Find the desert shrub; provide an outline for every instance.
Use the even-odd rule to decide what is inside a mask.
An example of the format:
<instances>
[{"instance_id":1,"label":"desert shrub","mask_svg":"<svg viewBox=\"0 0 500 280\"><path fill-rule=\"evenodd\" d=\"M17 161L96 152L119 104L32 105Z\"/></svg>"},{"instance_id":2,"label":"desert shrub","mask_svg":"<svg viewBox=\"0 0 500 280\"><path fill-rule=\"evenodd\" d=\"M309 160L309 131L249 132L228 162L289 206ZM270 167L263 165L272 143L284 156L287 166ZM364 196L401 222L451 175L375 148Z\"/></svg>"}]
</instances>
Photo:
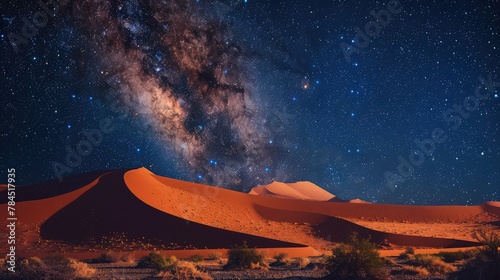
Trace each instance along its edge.
<instances>
[{"instance_id":1,"label":"desert shrub","mask_svg":"<svg viewBox=\"0 0 500 280\"><path fill-rule=\"evenodd\" d=\"M190 262L191 261L195 263L203 262L204 261L204 257L203 256L199 254L195 254L195 255L190 256L189 260L190 258Z\"/></svg>"},{"instance_id":2,"label":"desert shrub","mask_svg":"<svg viewBox=\"0 0 500 280\"><path fill-rule=\"evenodd\" d=\"M491 264L493 272L492 273L500 280L500 254L498 249L500 246L500 236L492 231L488 231L481 229L473 233L473 237L482 245L479 249L479 253L485 258L486 262Z\"/></svg>"},{"instance_id":3,"label":"desert shrub","mask_svg":"<svg viewBox=\"0 0 500 280\"><path fill-rule=\"evenodd\" d=\"M76 260L72 259L70 259L70 265L73 270L74 270L74 274L75 278L81 279L84 278L86 279L91 277L95 274L96 270L90 267L89 267L87 263L80 262Z\"/></svg>"},{"instance_id":4,"label":"desert shrub","mask_svg":"<svg viewBox=\"0 0 500 280\"><path fill-rule=\"evenodd\" d=\"M448 263L453 263L460 260L465 260L470 258L473 257L474 253L470 250L468 251L467 251L445 252L445 251L437 253L436 256L440 257L442 260Z\"/></svg>"},{"instance_id":5,"label":"desert shrub","mask_svg":"<svg viewBox=\"0 0 500 280\"><path fill-rule=\"evenodd\" d=\"M56 256L42 259L35 257L22 260L19 263L17 275L19 279L48 279L55 280L78 279L87 279L95 275L96 269L91 268L85 263L72 259L61 256Z\"/></svg>"},{"instance_id":6,"label":"desert shrub","mask_svg":"<svg viewBox=\"0 0 500 280\"><path fill-rule=\"evenodd\" d=\"M95 259L94 258L93 262L98 263L113 263L118 261L120 259L115 255L114 255L110 252L104 252Z\"/></svg>"},{"instance_id":7,"label":"desert shrub","mask_svg":"<svg viewBox=\"0 0 500 280\"><path fill-rule=\"evenodd\" d=\"M442 259L436 256L430 255L416 255L415 258L415 263L420 266L427 269L430 273L439 274L444 274L456 271L456 267L443 261Z\"/></svg>"},{"instance_id":8,"label":"desert shrub","mask_svg":"<svg viewBox=\"0 0 500 280\"><path fill-rule=\"evenodd\" d=\"M293 262L294 265L302 269L303 268L307 266L311 263L311 260L309 258L305 257L300 257L302 258L299 258Z\"/></svg>"},{"instance_id":9,"label":"desert shrub","mask_svg":"<svg viewBox=\"0 0 500 280\"><path fill-rule=\"evenodd\" d=\"M162 274L163 279L176 280L194 279L201 280L211 280L212 278L208 273L200 271L198 269L193 263L184 261L178 261L170 270Z\"/></svg>"},{"instance_id":10,"label":"desert shrub","mask_svg":"<svg viewBox=\"0 0 500 280\"><path fill-rule=\"evenodd\" d=\"M271 263L270 262L270 266L276 266L274 267L280 266L284 266L290 263L292 261L288 258L288 254L283 252L277 254L272 258L276 260L275 261ZM295 265L297 265L296 263Z\"/></svg>"},{"instance_id":11,"label":"desert shrub","mask_svg":"<svg viewBox=\"0 0 500 280\"><path fill-rule=\"evenodd\" d=\"M166 258L162 255L160 253L154 252L150 252L150 254L141 258L138 263L136 267L145 267L154 268L158 270L159 271L166 271L173 268L177 260L175 256L171 256L167 258Z\"/></svg>"},{"instance_id":12,"label":"desert shrub","mask_svg":"<svg viewBox=\"0 0 500 280\"><path fill-rule=\"evenodd\" d=\"M56 256L43 259L43 260L37 257L33 257L25 259L20 259L18 262L15 273L10 272L5 273L4 269L0 275L0 279L48 279L55 280L78 279L88 279L94 274L96 270L91 268L86 264L73 259L66 258L62 256ZM6 268L5 264L1 264Z\"/></svg>"},{"instance_id":13,"label":"desert shrub","mask_svg":"<svg viewBox=\"0 0 500 280\"><path fill-rule=\"evenodd\" d=\"M282 252L278 254L273 257L276 261L281 262L283 262L288 259L288 254L283 252Z\"/></svg>"},{"instance_id":14,"label":"desert shrub","mask_svg":"<svg viewBox=\"0 0 500 280\"><path fill-rule=\"evenodd\" d=\"M123 253L119 255L119 261L122 262L131 264L135 262L136 261L134 255L135 254L130 252L128 253Z\"/></svg>"},{"instance_id":15,"label":"desert shrub","mask_svg":"<svg viewBox=\"0 0 500 280\"><path fill-rule=\"evenodd\" d=\"M40 258L36 257L30 257L32 258L25 259L20 261L17 269L19 274L20 278L27 279L43 279L48 277L49 275L49 271L47 267L43 261Z\"/></svg>"},{"instance_id":16,"label":"desert shrub","mask_svg":"<svg viewBox=\"0 0 500 280\"><path fill-rule=\"evenodd\" d=\"M222 253L218 252L214 252L216 253L212 253L208 255L208 259L211 260L220 260L222 256Z\"/></svg>"},{"instance_id":17,"label":"desert shrub","mask_svg":"<svg viewBox=\"0 0 500 280\"><path fill-rule=\"evenodd\" d=\"M405 250L405 254L410 255L414 255L415 253L415 248L410 246L411 247L406 247Z\"/></svg>"},{"instance_id":18,"label":"desert shrub","mask_svg":"<svg viewBox=\"0 0 500 280\"><path fill-rule=\"evenodd\" d=\"M450 279L462 280L469 279L494 280L500 279L500 260L498 248L500 245L500 236L492 231L488 231L481 229L473 234L473 236L481 245L477 253L471 258L467 260L463 268L459 271L450 275Z\"/></svg>"},{"instance_id":19,"label":"desert shrub","mask_svg":"<svg viewBox=\"0 0 500 280\"><path fill-rule=\"evenodd\" d=\"M349 238L347 243L343 243L334 249L333 248L332 256L328 258L326 268L331 272L333 277L352 278L379 279L383 279L384 275L382 274L383 260L379 255L375 244L371 243L369 239L362 239L358 238L357 234L353 233Z\"/></svg>"},{"instance_id":20,"label":"desert shrub","mask_svg":"<svg viewBox=\"0 0 500 280\"><path fill-rule=\"evenodd\" d=\"M242 246L237 245L232 248L228 250L228 261L225 268L230 269L248 269L252 268L252 264L259 264L264 265L264 254L260 253L254 248L248 248L247 243L244 241Z\"/></svg>"}]
</instances>

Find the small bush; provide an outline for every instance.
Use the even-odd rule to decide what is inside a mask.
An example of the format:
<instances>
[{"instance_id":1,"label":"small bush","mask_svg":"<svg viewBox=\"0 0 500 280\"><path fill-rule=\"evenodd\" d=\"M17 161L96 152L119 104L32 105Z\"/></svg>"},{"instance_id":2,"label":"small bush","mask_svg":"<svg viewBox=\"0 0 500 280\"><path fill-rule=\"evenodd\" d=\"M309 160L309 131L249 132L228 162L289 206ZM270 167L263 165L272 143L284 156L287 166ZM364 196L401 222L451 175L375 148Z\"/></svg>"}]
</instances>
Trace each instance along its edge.
<instances>
[{"instance_id":1,"label":"small bush","mask_svg":"<svg viewBox=\"0 0 500 280\"><path fill-rule=\"evenodd\" d=\"M72 259L70 259L70 265L73 269L75 278L88 278L92 277L95 273L97 269L90 268L87 263L80 262L76 260Z\"/></svg>"},{"instance_id":2,"label":"small bush","mask_svg":"<svg viewBox=\"0 0 500 280\"><path fill-rule=\"evenodd\" d=\"M353 233L349 238L347 244L342 243L332 251L332 256L328 258L326 267L332 274L332 276L336 276L344 278L348 278L353 277L369 279L384 279L384 276L382 272L383 260L379 255L375 244L371 243L368 239L362 239L358 238L357 234Z\"/></svg>"},{"instance_id":3,"label":"small bush","mask_svg":"<svg viewBox=\"0 0 500 280\"><path fill-rule=\"evenodd\" d=\"M498 279L500 279L500 253L498 249L500 246L500 235L499 235L492 231L488 231L481 229L473 233L473 237L483 246L479 250L480 254L484 257L487 263L491 264L492 268L491 274Z\"/></svg>"},{"instance_id":4,"label":"small bush","mask_svg":"<svg viewBox=\"0 0 500 280\"><path fill-rule=\"evenodd\" d=\"M49 270L45 264L40 258L36 257L30 257L32 258L25 259L20 261L17 270L19 273L20 278L27 279L43 279L48 277L49 275Z\"/></svg>"},{"instance_id":5,"label":"small bush","mask_svg":"<svg viewBox=\"0 0 500 280\"><path fill-rule=\"evenodd\" d=\"M248 269L252 268L252 265L258 264L265 265L264 260L264 255L260 253L254 248L248 248L247 243L243 241L243 245L241 246L236 245L228 251L228 262L225 267L227 269Z\"/></svg>"},{"instance_id":6,"label":"small bush","mask_svg":"<svg viewBox=\"0 0 500 280\"><path fill-rule=\"evenodd\" d=\"M19 261L18 272L19 279L43 279L60 280L90 278L95 274L96 270L90 267L85 263L72 259L67 258L59 256L44 259L44 260L34 257Z\"/></svg>"},{"instance_id":7,"label":"small bush","mask_svg":"<svg viewBox=\"0 0 500 280\"><path fill-rule=\"evenodd\" d=\"M309 258L305 257L300 257L302 258L298 258L298 260L294 261L293 264L298 267L301 268L301 269L306 267L307 266L311 263L311 260Z\"/></svg>"},{"instance_id":8,"label":"small bush","mask_svg":"<svg viewBox=\"0 0 500 280\"><path fill-rule=\"evenodd\" d=\"M410 246L411 247L406 247L405 249L405 253L408 255L414 255L415 253L415 248Z\"/></svg>"},{"instance_id":9,"label":"small bush","mask_svg":"<svg viewBox=\"0 0 500 280\"><path fill-rule=\"evenodd\" d=\"M203 262L204 261L204 257L203 256L199 254L194 254L196 255L192 255L189 259L191 259L189 260L195 263Z\"/></svg>"},{"instance_id":10,"label":"small bush","mask_svg":"<svg viewBox=\"0 0 500 280\"><path fill-rule=\"evenodd\" d=\"M114 255L110 252L103 252L99 257L94 260L93 261L93 262L98 263L113 263L118 261L119 260L116 255Z\"/></svg>"},{"instance_id":11,"label":"small bush","mask_svg":"<svg viewBox=\"0 0 500 280\"><path fill-rule=\"evenodd\" d=\"M288 254L283 252L282 252L278 254L273 257L276 261L281 262L283 262L288 259Z\"/></svg>"},{"instance_id":12,"label":"small bush","mask_svg":"<svg viewBox=\"0 0 500 280\"><path fill-rule=\"evenodd\" d=\"M463 268L459 271L450 275L450 278L459 280L472 279L497 280L500 279L500 254L498 250L500 246L500 236L492 231L487 231L483 229L478 230L480 231L474 232L473 236L482 246L478 249L478 253L468 260L466 262Z\"/></svg>"},{"instance_id":13,"label":"small bush","mask_svg":"<svg viewBox=\"0 0 500 280\"><path fill-rule=\"evenodd\" d=\"M160 254L156 252L150 252L150 254L140 259L137 265L137 267L145 267L154 268L158 270L159 271L166 271L173 268L177 260L175 256L172 256L168 258L164 258L163 255Z\"/></svg>"},{"instance_id":14,"label":"small bush","mask_svg":"<svg viewBox=\"0 0 500 280\"><path fill-rule=\"evenodd\" d=\"M416 255L415 257L415 261L418 265L423 267L427 269L430 273L439 274L444 274L456 271L456 267L443 261L442 259L436 256L428 255Z\"/></svg>"},{"instance_id":15,"label":"small bush","mask_svg":"<svg viewBox=\"0 0 500 280\"><path fill-rule=\"evenodd\" d=\"M216 253L212 253L208 255L208 259L211 260L220 260L222 256L222 253L218 252L214 252Z\"/></svg>"},{"instance_id":16,"label":"small bush","mask_svg":"<svg viewBox=\"0 0 500 280\"><path fill-rule=\"evenodd\" d=\"M460 260L464 260L469 259L474 256L474 254L472 250L466 251L446 252L440 252L435 255L439 257L444 261L448 263L453 263Z\"/></svg>"}]
</instances>

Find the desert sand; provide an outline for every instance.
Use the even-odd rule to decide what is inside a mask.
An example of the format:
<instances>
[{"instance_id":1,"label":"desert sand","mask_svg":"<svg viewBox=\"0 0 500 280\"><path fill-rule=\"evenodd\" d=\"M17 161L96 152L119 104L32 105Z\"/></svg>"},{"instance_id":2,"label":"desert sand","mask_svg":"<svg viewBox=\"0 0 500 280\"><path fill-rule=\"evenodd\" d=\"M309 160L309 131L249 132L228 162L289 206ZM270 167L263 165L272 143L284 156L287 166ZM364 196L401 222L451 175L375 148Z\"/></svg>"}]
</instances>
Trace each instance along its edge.
<instances>
[{"instance_id":1,"label":"desert sand","mask_svg":"<svg viewBox=\"0 0 500 280\"><path fill-rule=\"evenodd\" d=\"M17 187L17 253L22 256L38 256L46 254L63 253L75 257L89 257L105 250L132 251L144 254L152 250L160 250L181 257L191 255L195 252L205 255L215 252L225 253L225 249L246 240L250 247L260 248L270 255L280 252L287 252L291 257L306 256L317 256L328 252L336 243L344 241L354 230L362 236L370 236L373 241L379 244L383 255L396 255L403 246L413 246L420 250L437 250L443 248L466 248L478 245L472 237L473 231L482 227L497 230L500 219L500 202L488 202L475 206L416 206L367 203L358 199L344 201L310 182L285 183L277 182L253 188L249 194L230 190L158 176L143 168L135 169L93 172L66 178L62 183L54 182ZM6 220L7 211L0 211L0 218ZM6 207L6 194L2 194L2 207ZM0 246L6 252L7 244L3 242ZM8 234L3 227L0 234Z\"/></svg>"}]
</instances>

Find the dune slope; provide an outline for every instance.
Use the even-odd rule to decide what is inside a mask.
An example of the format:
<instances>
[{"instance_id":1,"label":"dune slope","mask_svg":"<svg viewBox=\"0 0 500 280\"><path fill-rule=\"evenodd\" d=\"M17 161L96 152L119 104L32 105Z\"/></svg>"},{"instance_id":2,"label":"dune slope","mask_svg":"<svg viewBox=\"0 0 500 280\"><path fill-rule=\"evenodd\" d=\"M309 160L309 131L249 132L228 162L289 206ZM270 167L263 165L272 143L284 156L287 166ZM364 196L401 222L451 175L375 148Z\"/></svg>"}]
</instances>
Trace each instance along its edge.
<instances>
[{"instance_id":1,"label":"dune slope","mask_svg":"<svg viewBox=\"0 0 500 280\"><path fill-rule=\"evenodd\" d=\"M124 181L125 170L108 174L102 177L98 184L71 203L56 213L42 224L40 234L44 238L64 241L70 243L83 243L93 240L100 242L103 237L115 236L123 234L123 239L133 239L157 245L172 244L173 248L227 248L244 240L248 242L249 246L262 247L300 247L301 245L253 236L227 230L220 229L186 220L155 209L145 203L132 194ZM150 188L146 185L142 185L146 191Z\"/></svg>"}]
</instances>

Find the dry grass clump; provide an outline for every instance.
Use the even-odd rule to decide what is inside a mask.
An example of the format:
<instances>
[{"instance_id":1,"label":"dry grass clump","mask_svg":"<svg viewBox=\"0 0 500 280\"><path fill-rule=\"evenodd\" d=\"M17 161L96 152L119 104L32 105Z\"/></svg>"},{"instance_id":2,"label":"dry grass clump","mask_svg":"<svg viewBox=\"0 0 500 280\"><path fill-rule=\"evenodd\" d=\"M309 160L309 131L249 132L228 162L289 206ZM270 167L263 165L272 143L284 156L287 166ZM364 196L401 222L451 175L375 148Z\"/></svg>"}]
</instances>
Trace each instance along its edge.
<instances>
[{"instance_id":1,"label":"dry grass clump","mask_svg":"<svg viewBox=\"0 0 500 280\"><path fill-rule=\"evenodd\" d=\"M308 258L306 257L302 257L293 261L292 264L294 266L302 269L309 265L311 262L312 261Z\"/></svg>"},{"instance_id":2,"label":"dry grass clump","mask_svg":"<svg viewBox=\"0 0 500 280\"><path fill-rule=\"evenodd\" d=\"M87 263L80 262L74 259L70 259L70 265L73 269L75 278L90 278L95 274L96 270L97 269L91 268L89 267Z\"/></svg>"},{"instance_id":3,"label":"dry grass clump","mask_svg":"<svg viewBox=\"0 0 500 280\"><path fill-rule=\"evenodd\" d=\"M85 263L72 259L59 256L43 259L43 260L37 257L33 257L26 259L20 261L17 268L16 276L19 279L51 279L55 280L76 279L87 279L95 275L96 269L91 268Z\"/></svg>"},{"instance_id":4,"label":"dry grass clump","mask_svg":"<svg viewBox=\"0 0 500 280\"><path fill-rule=\"evenodd\" d=\"M280 252L282 253L279 253L273 257L276 261L280 262L284 262L285 263L289 261L290 259L288 258L288 254L284 252Z\"/></svg>"},{"instance_id":5,"label":"dry grass clump","mask_svg":"<svg viewBox=\"0 0 500 280\"><path fill-rule=\"evenodd\" d=\"M190 256L189 259L191 262L197 263L202 262L204 261L204 257L203 256L199 254L197 254Z\"/></svg>"},{"instance_id":6,"label":"dry grass clump","mask_svg":"<svg viewBox=\"0 0 500 280\"><path fill-rule=\"evenodd\" d=\"M176 280L185 280L189 279L204 280L209 280L213 279L208 273L200 271L198 269L192 262L182 261L177 261L172 269L161 274L163 279Z\"/></svg>"},{"instance_id":7,"label":"dry grass clump","mask_svg":"<svg viewBox=\"0 0 500 280\"><path fill-rule=\"evenodd\" d=\"M451 252L445 252L445 251L437 253L436 255L448 263L453 263L457 261L470 259L471 258L476 254L473 250L463 251L459 250L461 251Z\"/></svg>"},{"instance_id":8,"label":"dry grass clump","mask_svg":"<svg viewBox=\"0 0 500 280\"><path fill-rule=\"evenodd\" d=\"M456 267L443 261L442 259L436 256L430 255L416 255L415 258L415 262L420 266L426 269L430 272L434 274L444 274L453 272L457 270Z\"/></svg>"},{"instance_id":9,"label":"dry grass clump","mask_svg":"<svg viewBox=\"0 0 500 280\"><path fill-rule=\"evenodd\" d=\"M288 254L283 252L277 254L272 258L276 261L270 263L270 266L274 266L277 267L281 266L285 266L291 263L292 261L288 256Z\"/></svg>"},{"instance_id":10,"label":"dry grass clump","mask_svg":"<svg viewBox=\"0 0 500 280\"><path fill-rule=\"evenodd\" d=\"M269 266L266 262L263 262L259 263L252 263L250 269L259 270L268 271L269 267Z\"/></svg>"},{"instance_id":11,"label":"dry grass clump","mask_svg":"<svg viewBox=\"0 0 500 280\"><path fill-rule=\"evenodd\" d=\"M210 260L220 260L222 256L222 253L220 252L216 252L209 254L207 259Z\"/></svg>"},{"instance_id":12,"label":"dry grass clump","mask_svg":"<svg viewBox=\"0 0 500 280\"><path fill-rule=\"evenodd\" d=\"M126 263L134 263L135 261L134 256L133 258L133 253L107 251L98 256L97 258L92 260L93 263L119 263L117 262Z\"/></svg>"},{"instance_id":13,"label":"dry grass clump","mask_svg":"<svg viewBox=\"0 0 500 280\"><path fill-rule=\"evenodd\" d=\"M426 268L422 267L417 267L406 265L402 265L401 267L402 269L400 273L400 274L407 275L430 276L430 273Z\"/></svg>"}]
</instances>

